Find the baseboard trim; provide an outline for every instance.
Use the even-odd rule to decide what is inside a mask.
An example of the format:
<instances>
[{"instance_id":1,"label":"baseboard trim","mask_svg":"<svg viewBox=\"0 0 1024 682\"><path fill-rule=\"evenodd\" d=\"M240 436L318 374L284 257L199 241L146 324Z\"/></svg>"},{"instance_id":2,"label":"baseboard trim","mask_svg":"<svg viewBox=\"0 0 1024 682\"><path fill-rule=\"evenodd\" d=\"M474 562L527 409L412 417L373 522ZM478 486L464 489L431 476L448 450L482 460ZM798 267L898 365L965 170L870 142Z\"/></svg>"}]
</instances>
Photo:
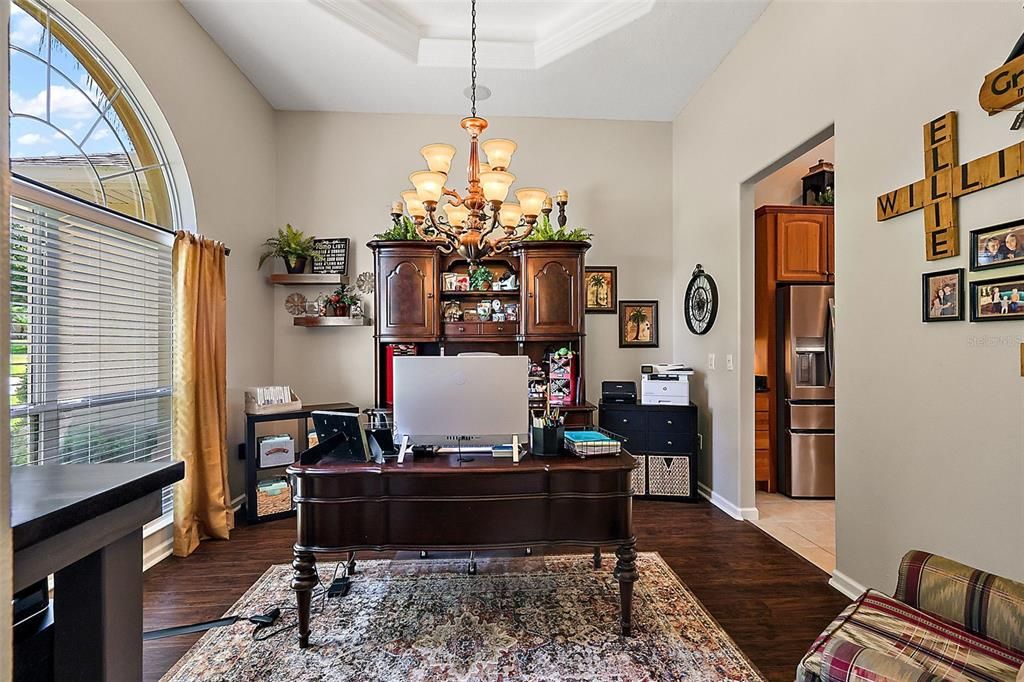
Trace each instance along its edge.
<instances>
[{"instance_id":1,"label":"baseboard trim","mask_svg":"<svg viewBox=\"0 0 1024 682\"><path fill-rule=\"evenodd\" d=\"M837 569L833 571L831 579L829 581L829 585L852 600L857 599L868 589Z\"/></svg>"},{"instance_id":2,"label":"baseboard trim","mask_svg":"<svg viewBox=\"0 0 1024 682\"><path fill-rule=\"evenodd\" d=\"M759 516L758 510L754 507L744 508L737 506L714 491L708 488L705 484L698 482L698 493L703 497L734 519L739 520L754 521L758 520Z\"/></svg>"}]
</instances>

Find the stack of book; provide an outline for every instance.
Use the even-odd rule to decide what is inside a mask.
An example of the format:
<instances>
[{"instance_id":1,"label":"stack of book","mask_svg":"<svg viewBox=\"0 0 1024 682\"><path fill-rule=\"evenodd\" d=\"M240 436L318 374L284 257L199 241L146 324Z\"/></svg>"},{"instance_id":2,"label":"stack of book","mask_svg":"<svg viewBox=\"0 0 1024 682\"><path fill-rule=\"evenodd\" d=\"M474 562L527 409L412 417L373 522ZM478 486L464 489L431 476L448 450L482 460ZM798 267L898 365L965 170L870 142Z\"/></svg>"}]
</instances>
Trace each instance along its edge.
<instances>
[{"instance_id":1,"label":"stack of book","mask_svg":"<svg viewBox=\"0 0 1024 682\"><path fill-rule=\"evenodd\" d=\"M583 457L601 455L615 455L621 451L621 442L603 432L595 430L578 430L574 431L566 431L565 436L566 448L578 456Z\"/></svg>"}]
</instances>

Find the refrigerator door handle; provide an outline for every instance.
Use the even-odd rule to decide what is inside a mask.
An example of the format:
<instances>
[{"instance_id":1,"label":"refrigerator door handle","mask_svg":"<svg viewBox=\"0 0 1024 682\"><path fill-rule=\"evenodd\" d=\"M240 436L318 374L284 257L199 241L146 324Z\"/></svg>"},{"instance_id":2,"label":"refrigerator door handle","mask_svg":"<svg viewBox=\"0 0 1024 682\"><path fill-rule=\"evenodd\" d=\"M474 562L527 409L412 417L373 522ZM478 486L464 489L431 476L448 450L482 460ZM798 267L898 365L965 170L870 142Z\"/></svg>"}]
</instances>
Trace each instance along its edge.
<instances>
[{"instance_id":1,"label":"refrigerator door handle","mask_svg":"<svg viewBox=\"0 0 1024 682\"><path fill-rule=\"evenodd\" d=\"M825 355L827 380L826 385L830 387L834 388L835 384L835 356L834 352L835 334L835 298L829 298L826 314L825 343Z\"/></svg>"}]
</instances>

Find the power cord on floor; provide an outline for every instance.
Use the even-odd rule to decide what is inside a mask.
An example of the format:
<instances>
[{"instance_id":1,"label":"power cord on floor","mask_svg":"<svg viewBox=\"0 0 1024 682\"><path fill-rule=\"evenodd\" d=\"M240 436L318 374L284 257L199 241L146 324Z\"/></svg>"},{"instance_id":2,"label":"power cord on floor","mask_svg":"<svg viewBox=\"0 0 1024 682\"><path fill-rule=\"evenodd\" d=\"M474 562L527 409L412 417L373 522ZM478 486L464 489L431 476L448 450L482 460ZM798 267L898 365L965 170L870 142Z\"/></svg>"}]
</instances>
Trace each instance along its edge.
<instances>
[{"instance_id":1,"label":"power cord on floor","mask_svg":"<svg viewBox=\"0 0 1024 682\"><path fill-rule=\"evenodd\" d=\"M318 578L318 588L314 588L314 592L311 598L311 602L319 597L319 603L316 607L311 605L310 616L321 614L326 606L326 600L331 594L331 588L335 583L339 569L346 562L339 561L335 565L330 583L325 587L317 570ZM297 621L269 631L265 628L258 625L253 630L251 634L253 641L260 642L268 640L278 635L291 630L299 626ZM288 605L281 605L276 607L282 611L297 611L297 607ZM350 580L346 567L345 580Z\"/></svg>"}]
</instances>

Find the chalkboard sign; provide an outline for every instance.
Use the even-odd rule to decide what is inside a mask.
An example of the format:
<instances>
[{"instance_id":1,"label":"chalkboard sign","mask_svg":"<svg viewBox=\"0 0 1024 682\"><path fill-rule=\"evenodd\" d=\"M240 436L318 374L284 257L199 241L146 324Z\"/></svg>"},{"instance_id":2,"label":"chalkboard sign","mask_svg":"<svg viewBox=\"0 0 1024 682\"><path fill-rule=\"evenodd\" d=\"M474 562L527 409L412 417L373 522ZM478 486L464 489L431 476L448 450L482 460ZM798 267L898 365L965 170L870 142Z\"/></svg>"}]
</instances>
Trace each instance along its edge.
<instances>
[{"instance_id":1,"label":"chalkboard sign","mask_svg":"<svg viewBox=\"0 0 1024 682\"><path fill-rule=\"evenodd\" d=\"M349 238L335 238L331 239L314 239L314 245L321 258L313 260L312 272L318 274L336 274L347 275Z\"/></svg>"}]
</instances>

